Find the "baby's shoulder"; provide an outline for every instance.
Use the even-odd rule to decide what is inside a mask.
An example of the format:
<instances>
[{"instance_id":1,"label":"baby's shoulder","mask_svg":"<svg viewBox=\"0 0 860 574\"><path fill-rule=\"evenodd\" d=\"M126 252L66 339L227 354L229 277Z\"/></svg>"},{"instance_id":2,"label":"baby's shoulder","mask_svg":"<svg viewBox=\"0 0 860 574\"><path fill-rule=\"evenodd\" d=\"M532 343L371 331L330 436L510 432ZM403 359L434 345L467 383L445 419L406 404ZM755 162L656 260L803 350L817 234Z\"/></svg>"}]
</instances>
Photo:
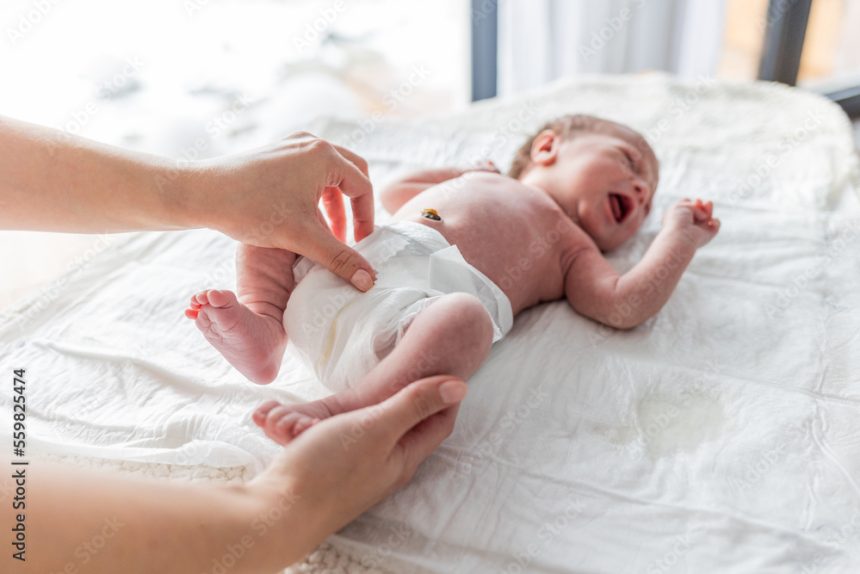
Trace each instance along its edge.
<instances>
[{"instance_id":1,"label":"baby's shoulder","mask_svg":"<svg viewBox=\"0 0 860 574\"><path fill-rule=\"evenodd\" d=\"M503 174L479 171L465 173L453 181L455 185L459 185L464 190L487 197L492 197L510 204L529 203L541 204L546 202L545 194L537 189L527 185L516 179Z\"/></svg>"},{"instance_id":2,"label":"baby's shoulder","mask_svg":"<svg viewBox=\"0 0 860 574\"><path fill-rule=\"evenodd\" d=\"M585 253L598 254L602 253L592 238L581 226L568 218L564 226L563 238L560 242L560 254L563 266L565 267L576 258Z\"/></svg>"}]
</instances>

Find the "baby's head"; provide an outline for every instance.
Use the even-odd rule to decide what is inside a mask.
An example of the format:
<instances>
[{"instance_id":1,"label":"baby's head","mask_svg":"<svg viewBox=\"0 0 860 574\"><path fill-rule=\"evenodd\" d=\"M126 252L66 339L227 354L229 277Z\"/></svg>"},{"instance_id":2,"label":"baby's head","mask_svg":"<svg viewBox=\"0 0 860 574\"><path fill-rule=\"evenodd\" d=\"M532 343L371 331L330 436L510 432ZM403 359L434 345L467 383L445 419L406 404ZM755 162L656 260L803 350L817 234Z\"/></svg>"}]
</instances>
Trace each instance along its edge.
<instances>
[{"instance_id":1,"label":"baby's head","mask_svg":"<svg viewBox=\"0 0 860 574\"><path fill-rule=\"evenodd\" d=\"M542 128L519 149L512 164L509 175L527 184L544 190L594 241L601 250L609 251L618 247L634 235L651 209L652 198L658 182L658 162L652 149L643 136L634 130L619 123L587 115L566 115L551 121Z\"/></svg>"}]
</instances>

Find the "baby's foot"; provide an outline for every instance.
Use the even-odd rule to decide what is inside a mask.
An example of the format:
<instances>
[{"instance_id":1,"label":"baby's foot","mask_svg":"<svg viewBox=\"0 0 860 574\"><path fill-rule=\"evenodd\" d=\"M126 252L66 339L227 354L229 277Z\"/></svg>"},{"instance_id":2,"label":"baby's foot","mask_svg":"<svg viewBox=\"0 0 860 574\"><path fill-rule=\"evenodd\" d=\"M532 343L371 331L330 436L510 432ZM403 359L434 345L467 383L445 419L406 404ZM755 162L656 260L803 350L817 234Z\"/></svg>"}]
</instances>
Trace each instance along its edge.
<instances>
[{"instance_id":1,"label":"baby's foot","mask_svg":"<svg viewBox=\"0 0 860 574\"><path fill-rule=\"evenodd\" d=\"M256 409L252 416L253 421L264 430L269 437L281 444L287 444L303 432L321 420L337 414L329 402L324 399L303 404L291 405L284 405L276 401L268 401Z\"/></svg>"},{"instance_id":2,"label":"baby's foot","mask_svg":"<svg viewBox=\"0 0 860 574\"><path fill-rule=\"evenodd\" d=\"M185 315L194 321L209 342L238 370L248 378L256 383L265 384L271 382L277 376L286 343L286 336L281 322L271 316L256 313L238 301L236 295L230 291L206 290L193 296Z\"/></svg>"}]
</instances>

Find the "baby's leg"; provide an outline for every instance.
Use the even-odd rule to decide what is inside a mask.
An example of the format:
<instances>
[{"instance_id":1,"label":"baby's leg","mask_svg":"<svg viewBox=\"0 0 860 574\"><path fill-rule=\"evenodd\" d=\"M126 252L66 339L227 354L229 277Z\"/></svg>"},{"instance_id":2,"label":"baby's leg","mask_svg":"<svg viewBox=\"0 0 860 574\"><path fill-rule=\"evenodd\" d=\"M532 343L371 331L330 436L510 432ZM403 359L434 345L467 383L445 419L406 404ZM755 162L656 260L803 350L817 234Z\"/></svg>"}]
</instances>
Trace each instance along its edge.
<instances>
[{"instance_id":1,"label":"baby's leg","mask_svg":"<svg viewBox=\"0 0 860 574\"><path fill-rule=\"evenodd\" d=\"M283 313L295 284L291 269L297 255L289 251L240 245L237 255L237 271L238 297L231 291L206 290L192 297L186 316L195 320L197 326L212 345L238 370L251 380L258 383L269 383L277 376L287 340L282 323Z\"/></svg>"},{"instance_id":2,"label":"baby's leg","mask_svg":"<svg viewBox=\"0 0 860 574\"><path fill-rule=\"evenodd\" d=\"M324 399L300 405L282 405L274 401L263 404L254 414L254 421L265 430L268 436L281 443L288 442L319 419L378 403L415 380L439 374L448 374L467 379L477 370L486 358L492 345L493 329L490 317L478 299L468 294L455 293L441 297L417 315L401 340L392 352L386 357L352 389L331 396Z\"/></svg>"}]
</instances>

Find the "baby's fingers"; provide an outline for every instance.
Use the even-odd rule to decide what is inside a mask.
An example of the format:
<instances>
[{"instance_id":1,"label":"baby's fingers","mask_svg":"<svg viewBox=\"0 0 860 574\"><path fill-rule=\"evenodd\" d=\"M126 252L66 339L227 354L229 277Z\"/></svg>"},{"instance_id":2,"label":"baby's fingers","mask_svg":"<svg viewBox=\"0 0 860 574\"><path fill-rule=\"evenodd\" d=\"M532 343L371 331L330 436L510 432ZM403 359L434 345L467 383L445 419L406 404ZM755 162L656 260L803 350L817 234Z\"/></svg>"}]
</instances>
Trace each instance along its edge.
<instances>
[{"instance_id":1,"label":"baby's fingers","mask_svg":"<svg viewBox=\"0 0 860 574\"><path fill-rule=\"evenodd\" d=\"M716 235L719 231L721 223L719 219L714 218L707 221L700 225L711 234Z\"/></svg>"},{"instance_id":2,"label":"baby's fingers","mask_svg":"<svg viewBox=\"0 0 860 574\"><path fill-rule=\"evenodd\" d=\"M701 223L707 222L712 219L706 207L697 203L692 209L694 218L694 222L698 224Z\"/></svg>"},{"instance_id":3,"label":"baby's fingers","mask_svg":"<svg viewBox=\"0 0 860 574\"><path fill-rule=\"evenodd\" d=\"M485 171L495 173L500 173L499 169L493 161L488 159L477 163L473 169L477 171Z\"/></svg>"}]
</instances>

